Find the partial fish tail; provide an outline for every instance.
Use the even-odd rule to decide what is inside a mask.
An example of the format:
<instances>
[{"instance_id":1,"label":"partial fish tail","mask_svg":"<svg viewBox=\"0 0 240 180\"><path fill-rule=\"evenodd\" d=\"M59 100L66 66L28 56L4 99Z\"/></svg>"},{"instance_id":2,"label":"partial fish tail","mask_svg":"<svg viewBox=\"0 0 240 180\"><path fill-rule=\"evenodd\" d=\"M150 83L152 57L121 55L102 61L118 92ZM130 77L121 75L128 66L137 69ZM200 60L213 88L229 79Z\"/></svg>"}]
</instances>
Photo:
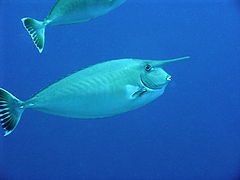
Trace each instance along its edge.
<instances>
[{"instance_id":1,"label":"partial fish tail","mask_svg":"<svg viewBox=\"0 0 240 180\"><path fill-rule=\"evenodd\" d=\"M45 39L45 31L46 23L43 21L38 21L34 19L30 18L21 18L22 22L26 30L27 30L39 52L42 53L44 47Z\"/></svg>"},{"instance_id":2,"label":"partial fish tail","mask_svg":"<svg viewBox=\"0 0 240 180\"><path fill-rule=\"evenodd\" d=\"M11 94L5 90L1 88L0 89L0 121L1 125L5 132L5 136L9 135L15 128L17 125L25 108L24 107L24 103Z\"/></svg>"}]
</instances>

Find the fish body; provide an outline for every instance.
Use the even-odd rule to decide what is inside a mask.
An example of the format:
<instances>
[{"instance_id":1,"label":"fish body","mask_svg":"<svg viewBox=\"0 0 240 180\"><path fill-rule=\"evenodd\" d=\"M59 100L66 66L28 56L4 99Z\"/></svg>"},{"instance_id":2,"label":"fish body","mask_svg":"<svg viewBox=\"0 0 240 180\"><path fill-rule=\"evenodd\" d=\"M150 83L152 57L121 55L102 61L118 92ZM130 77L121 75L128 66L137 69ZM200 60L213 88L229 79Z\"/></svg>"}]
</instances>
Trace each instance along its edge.
<instances>
[{"instance_id":1,"label":"fish body","mask_svg":"<svg viewBox=\"0 0 240 180\"><path fill-rule=\"evenodd\" d=\"M138 70L136 68L138 64L137 60L127 59L121 59L123 60L110 61L92 66L91 67L77 72L51 85L34 96L33 98L26 102L32 108L52 114L77 118L96 118L110 116L132 110L151 101L162 94L165 88L158 89L154 91L149 90L149 92L139 97L134 97L134 93L140 91L144 86L141 81Z\"/></svg>"},{"instance_id":2,"label":"fish body","mask_svg":"<svg viewBox=\"0 0 240 180\"><path fill-rule=\"evenodd\" d=\"M70 24L86 22L96 18L107 13L122 4L122 3L127 0L58 0L55 5L52 9L48 16L44 21L46 24L51 25L59 25Z\"/></svg>"},{"instance_id":3,"label":"fish body","mask_svg":"<svg viewBox=\"0 0 240 180\"><path fill-rule=\"evenodd\" d=\"M5 90L0 88L0 119L6 135L12 132L18 123L22 113L25 109L29 108L50 114L68 117L89 119L90 118L100 118L112 116L136 109L152 101L163 94L166 87L171 80L171 76L161 68L163 65L180 60L188 58L189 57L184 57L176 59L160 61L154 60L123 59L108 61L94 65L76 72L50 85L37 93L31 98L24 102L20 100Z\"/></svg>"},{"instance_id":4,"label":"fish body","mask_svg":"<svg viewBox=\"0 0 240 180\"><path fill-rule=\"evenodd\" d=\"M51 25L63 25L79 23L86 22L96 18L105 14L116 8L125 2L127 0L58 0L51 10L47 17L43 21L39 21L31 18L21 18L24 26L30 35L34 43L38 49L40 53L42 52L44 47L45 41L45 27Z\"/></svg>"}]
</instances>

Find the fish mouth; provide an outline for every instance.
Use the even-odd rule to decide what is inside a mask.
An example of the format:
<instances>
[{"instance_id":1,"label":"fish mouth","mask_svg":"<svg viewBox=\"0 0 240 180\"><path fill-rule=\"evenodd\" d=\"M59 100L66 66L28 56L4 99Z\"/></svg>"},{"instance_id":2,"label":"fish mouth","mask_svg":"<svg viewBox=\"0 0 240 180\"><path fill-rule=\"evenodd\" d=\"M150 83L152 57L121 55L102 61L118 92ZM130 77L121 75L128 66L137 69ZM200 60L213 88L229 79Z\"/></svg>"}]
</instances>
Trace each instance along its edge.
<instances>
[{"instance_id":1,"label":"fish mouth","mask_svg":"<svg viewBox=\"0 0 240 180\"><path fill-rule=\"evenodd\" d=\"M167 81L171 81L172 80L170 74L166 79Z\"/></svg>"}]
</instances>

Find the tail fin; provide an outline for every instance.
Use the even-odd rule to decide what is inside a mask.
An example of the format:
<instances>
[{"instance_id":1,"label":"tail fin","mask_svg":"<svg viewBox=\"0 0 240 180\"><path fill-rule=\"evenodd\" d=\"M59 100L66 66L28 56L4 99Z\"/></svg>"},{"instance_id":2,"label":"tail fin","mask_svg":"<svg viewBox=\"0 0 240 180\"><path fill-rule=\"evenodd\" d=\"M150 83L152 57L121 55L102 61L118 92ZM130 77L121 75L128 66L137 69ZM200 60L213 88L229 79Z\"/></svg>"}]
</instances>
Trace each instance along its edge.
<instances>
[{"instance_id":1,"label":"tail fin","mask_svg":"<svg viewBox=\"0 0 240 180\"><path fill-rule=\"evenodd\" d=\"M46 24L42 21L38 21L34 19L30 18L21 18L22 22L25 28L28 32L32 39L34 43L38 49L40 53L43 51L45 40L45 30Z\"/></svg>"},{"instance_id":2,"label":"tail fin","mask_svg":"<svg viewBox=\"0 0 240 180\"><path fill-rule=\"evenodd\" d=\"M6 136L12 132L14 130L18 123L24 110L23 102L18 99L4 89L0 88L0 115L1 125L4 130L5 130L5 135L3 136Z\"/></svg>"}]
</instances>

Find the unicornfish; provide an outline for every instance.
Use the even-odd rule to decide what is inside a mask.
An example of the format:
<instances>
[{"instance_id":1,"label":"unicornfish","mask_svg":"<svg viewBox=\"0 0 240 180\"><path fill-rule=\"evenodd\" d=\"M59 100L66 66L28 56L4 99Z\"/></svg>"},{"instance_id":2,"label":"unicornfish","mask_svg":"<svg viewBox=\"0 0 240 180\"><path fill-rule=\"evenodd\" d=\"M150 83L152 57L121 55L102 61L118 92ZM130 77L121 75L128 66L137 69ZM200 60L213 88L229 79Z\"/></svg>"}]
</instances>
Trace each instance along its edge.
<instances>
[{"instance_id":1,"label":"unicornfish","mask_svg":"<svg viewBox=\"0 0 240 180\"><path fill-rule=\"evenodd\" d=\"M65 25L70 24L81 23L89 21L105 14L119 6L127 0L57 0L56 4L53 7L48 15L43 21L39 21L28 17L21 19L24 26L30 35L33 41L40 53L42 52L44 47L45 41L45 27L51 25L55 26L56 25Z\"/></svg>"},{"instance_id":2,"label":"unicornfish","mask_svg":"<svg viewBox=\"0 0 240 180\"><path fill-rule=\"evenodd\" d=\"M0 88L0 119L2 128L5 130L5 136L9 134L14 130L18 123L24 110L28 108L47 113L66 117L83 119L102 118L116 115L136 109L152 101L162 95L166 87L172 78L167 72L161 68L165 65L177 61L189 58L188 56L180 58L160 61L158 60L122 59L107 61L93 65L87 68L78 71L50 85L32 96L29 100L23 101L20 100L4 89Z\"/></svg>"}]
</instances>

